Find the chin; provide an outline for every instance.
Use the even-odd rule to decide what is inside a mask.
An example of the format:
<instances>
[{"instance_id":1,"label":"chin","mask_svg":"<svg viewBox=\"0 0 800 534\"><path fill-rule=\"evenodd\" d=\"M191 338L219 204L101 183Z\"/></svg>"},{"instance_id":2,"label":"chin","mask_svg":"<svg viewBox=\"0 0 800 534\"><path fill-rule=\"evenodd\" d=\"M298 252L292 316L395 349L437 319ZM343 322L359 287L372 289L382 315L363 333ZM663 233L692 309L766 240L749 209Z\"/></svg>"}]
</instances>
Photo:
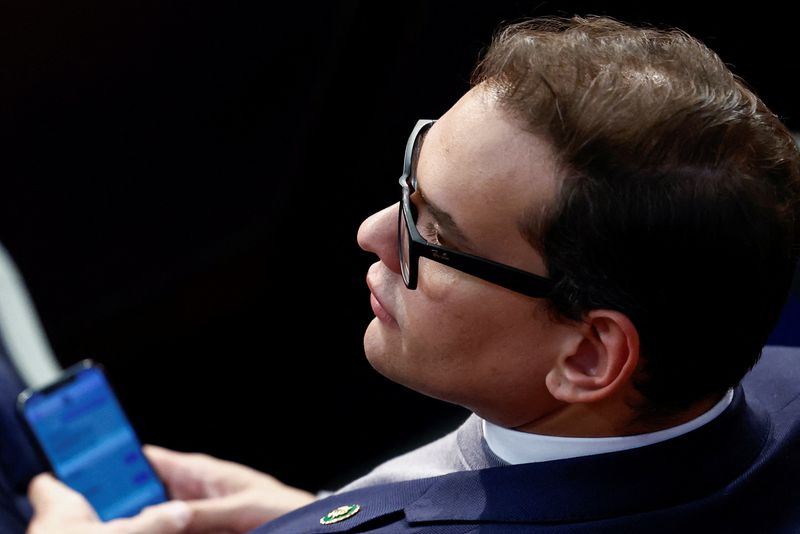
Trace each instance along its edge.
<instances>
[{"instance_id":1,"label":"chin","mask_svg":"<svg viewBox=\"0 0 800 534\"><path fill-rule=\"evenodd\" d=\"M435 399L454 404L458 404L453 398L452 392L448 389L435 381L426 381L425 377L419 376L418 370L412 369L407 366L397 366L396 355L392 356L385 353L374 353L367 350L366 353L368 362L379 374L395 383L418 393Z\"/></svg>"},{"instance_id":2,"label":"chin","mask_svg":"<svg viewBox=\"0 0 800 534\"><path fill-rule=\"evenodd\" d=\"M454 404L460 404L454 399L453 390L453 384L443 380L444 376L433 376L428 369L428 377L422 373L425 369L424 362L410 363L408 356L401 351L403 345L398 332L385 329L378 319L374 319L367 328L364 337L364 350L366 358L373 369L386 378L396 383L426 396Z\"/></svg>"},{"instance_id":3,"label":"chin","mask_svg":"<svg viewBox=\"0 0 800 534\"><path fill-rule=\"evenodd\" d=\"M403 386L407 386L407 382L404 378L402 372L398 369L390 356L383 352L371 351L367 349L365 352L366 358L371 367L378 373L386 378Z\"/></svg>"},{"instance_id":4,"label":"chin","mask_svg":"<svg viewBox=\"0 0 800 534\"><path fill-rule=\"evenodd\" d=\"M399 339L391 339L394 337L387 334L381 327L381 325L376 318L369 326L366 331L364 337L364 352L367 360L374 370L385 377L404 386L408 386L407 381L404 377L403 369L403 365L397 366L401 363L402 356L399 349L400 345Z\"/></svg>"},{"instance_id":5,"label":"chin","mask_svg":"<svg viewBox=\"0 0 800 534\"><path fill-rule=\"evenodd\" d=\"M377 317L374 317L370 322L367 327L364 334L364 347L366 352L380 352L395 353L399 351L403 344L402 333L397 323L387 324Z\"/></svg>"},{"instance_id":6,"label":"chin","mask_svg":"<svg viewBox=\"0 0 800 534\"><path fill-rule=\"evenodd\" d=\"M372 367L381 374L386 376L386 368L390 366L388 363L391 359L392 350L390 348L392 344L392 340L383 327L376 317L368 326L364 335L363 343L365 356Z\"/></svg>"}]
</instances>

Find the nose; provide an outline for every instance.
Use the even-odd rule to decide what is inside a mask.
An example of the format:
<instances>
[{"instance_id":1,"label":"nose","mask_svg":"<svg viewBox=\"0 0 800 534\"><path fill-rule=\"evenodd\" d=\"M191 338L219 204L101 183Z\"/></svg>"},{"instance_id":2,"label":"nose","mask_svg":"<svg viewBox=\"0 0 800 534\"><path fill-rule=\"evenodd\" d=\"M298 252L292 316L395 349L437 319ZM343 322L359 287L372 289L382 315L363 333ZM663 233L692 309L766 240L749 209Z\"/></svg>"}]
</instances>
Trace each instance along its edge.
<instances>
[{"instance_id":1,"label":"nose","mask_svg":"<svg viewBox=\"0 0 800 534\"><path fill-rule=\"evenodd\" d=\"M359 246L364 250L376 254L382 263L395 273L400 273L400 264L398 254L398 242L397 229L399 204L393 204L375 213L363 221L358 230L357 239Z\"/></svg>"}]
</instances>

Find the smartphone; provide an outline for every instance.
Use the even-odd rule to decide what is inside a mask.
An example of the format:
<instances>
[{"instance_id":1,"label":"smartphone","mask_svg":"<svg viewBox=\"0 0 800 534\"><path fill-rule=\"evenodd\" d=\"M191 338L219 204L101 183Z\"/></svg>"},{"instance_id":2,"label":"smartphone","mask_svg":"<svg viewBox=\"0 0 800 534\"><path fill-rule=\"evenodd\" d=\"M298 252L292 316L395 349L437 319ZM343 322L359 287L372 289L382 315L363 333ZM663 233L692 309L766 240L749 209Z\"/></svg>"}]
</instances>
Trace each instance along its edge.
<instances>
[{"instance_id":1,"label":"smartphone","mask_svg":"<svg viewBox=\"0 0 800 534\"><path fill-rule=\"evenodd\" d=\"M55 475L64 483L85 496L103 521L136 515L144 507L166 501L168 497L165 487L142 452L140 442L110 385L102 366L91 360L85 360L65 370L62 376L53 383L40 388L24 390L18 397L18 410Z\"/></svg>"}]
</instances>

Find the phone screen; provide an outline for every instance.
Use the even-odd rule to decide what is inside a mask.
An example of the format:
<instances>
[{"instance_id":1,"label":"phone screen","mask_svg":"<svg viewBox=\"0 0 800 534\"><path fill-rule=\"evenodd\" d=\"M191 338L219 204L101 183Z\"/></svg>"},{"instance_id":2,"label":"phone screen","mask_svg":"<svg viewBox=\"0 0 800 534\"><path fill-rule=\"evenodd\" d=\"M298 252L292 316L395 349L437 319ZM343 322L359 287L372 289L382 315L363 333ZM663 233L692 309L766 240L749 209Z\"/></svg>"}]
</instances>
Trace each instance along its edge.
<instances>
[{"instance_id":1,"label":"phone screen","mask_svg":"<svg viewBox=\"0 0 800 534\"><path fill-rule=\"evenodd\" d=\"M135 515L144 507L167 500L166 490L142 452L140 443L100 367L83 363L56 385L29 393L21 409L57 477L69 486L84 495L103 521Z\"/></svg>"}]
</instances>

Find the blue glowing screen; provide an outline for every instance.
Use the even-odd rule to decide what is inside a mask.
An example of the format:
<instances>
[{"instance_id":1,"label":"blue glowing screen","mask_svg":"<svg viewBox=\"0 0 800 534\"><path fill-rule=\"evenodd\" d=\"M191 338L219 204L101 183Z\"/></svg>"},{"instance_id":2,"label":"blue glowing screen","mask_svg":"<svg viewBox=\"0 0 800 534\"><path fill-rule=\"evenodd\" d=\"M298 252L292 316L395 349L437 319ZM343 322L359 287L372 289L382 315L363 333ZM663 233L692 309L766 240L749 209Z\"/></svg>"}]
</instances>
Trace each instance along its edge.
<instances>
[{"instance_id":1,"label":"blue glowing screen","mask_svg":"<svg viewBox=\"0 0 800 534\"><path fill-rule=\"evenodd\" d=\"M58 478L85 496L103 521L135 515L144 507L166 501L167 497L164 487L143 454L137 437L101 370L90 366L78 372L72 380L52 391L34 393L25 404L25 414Z\"/></svg>"}]
</instances>

